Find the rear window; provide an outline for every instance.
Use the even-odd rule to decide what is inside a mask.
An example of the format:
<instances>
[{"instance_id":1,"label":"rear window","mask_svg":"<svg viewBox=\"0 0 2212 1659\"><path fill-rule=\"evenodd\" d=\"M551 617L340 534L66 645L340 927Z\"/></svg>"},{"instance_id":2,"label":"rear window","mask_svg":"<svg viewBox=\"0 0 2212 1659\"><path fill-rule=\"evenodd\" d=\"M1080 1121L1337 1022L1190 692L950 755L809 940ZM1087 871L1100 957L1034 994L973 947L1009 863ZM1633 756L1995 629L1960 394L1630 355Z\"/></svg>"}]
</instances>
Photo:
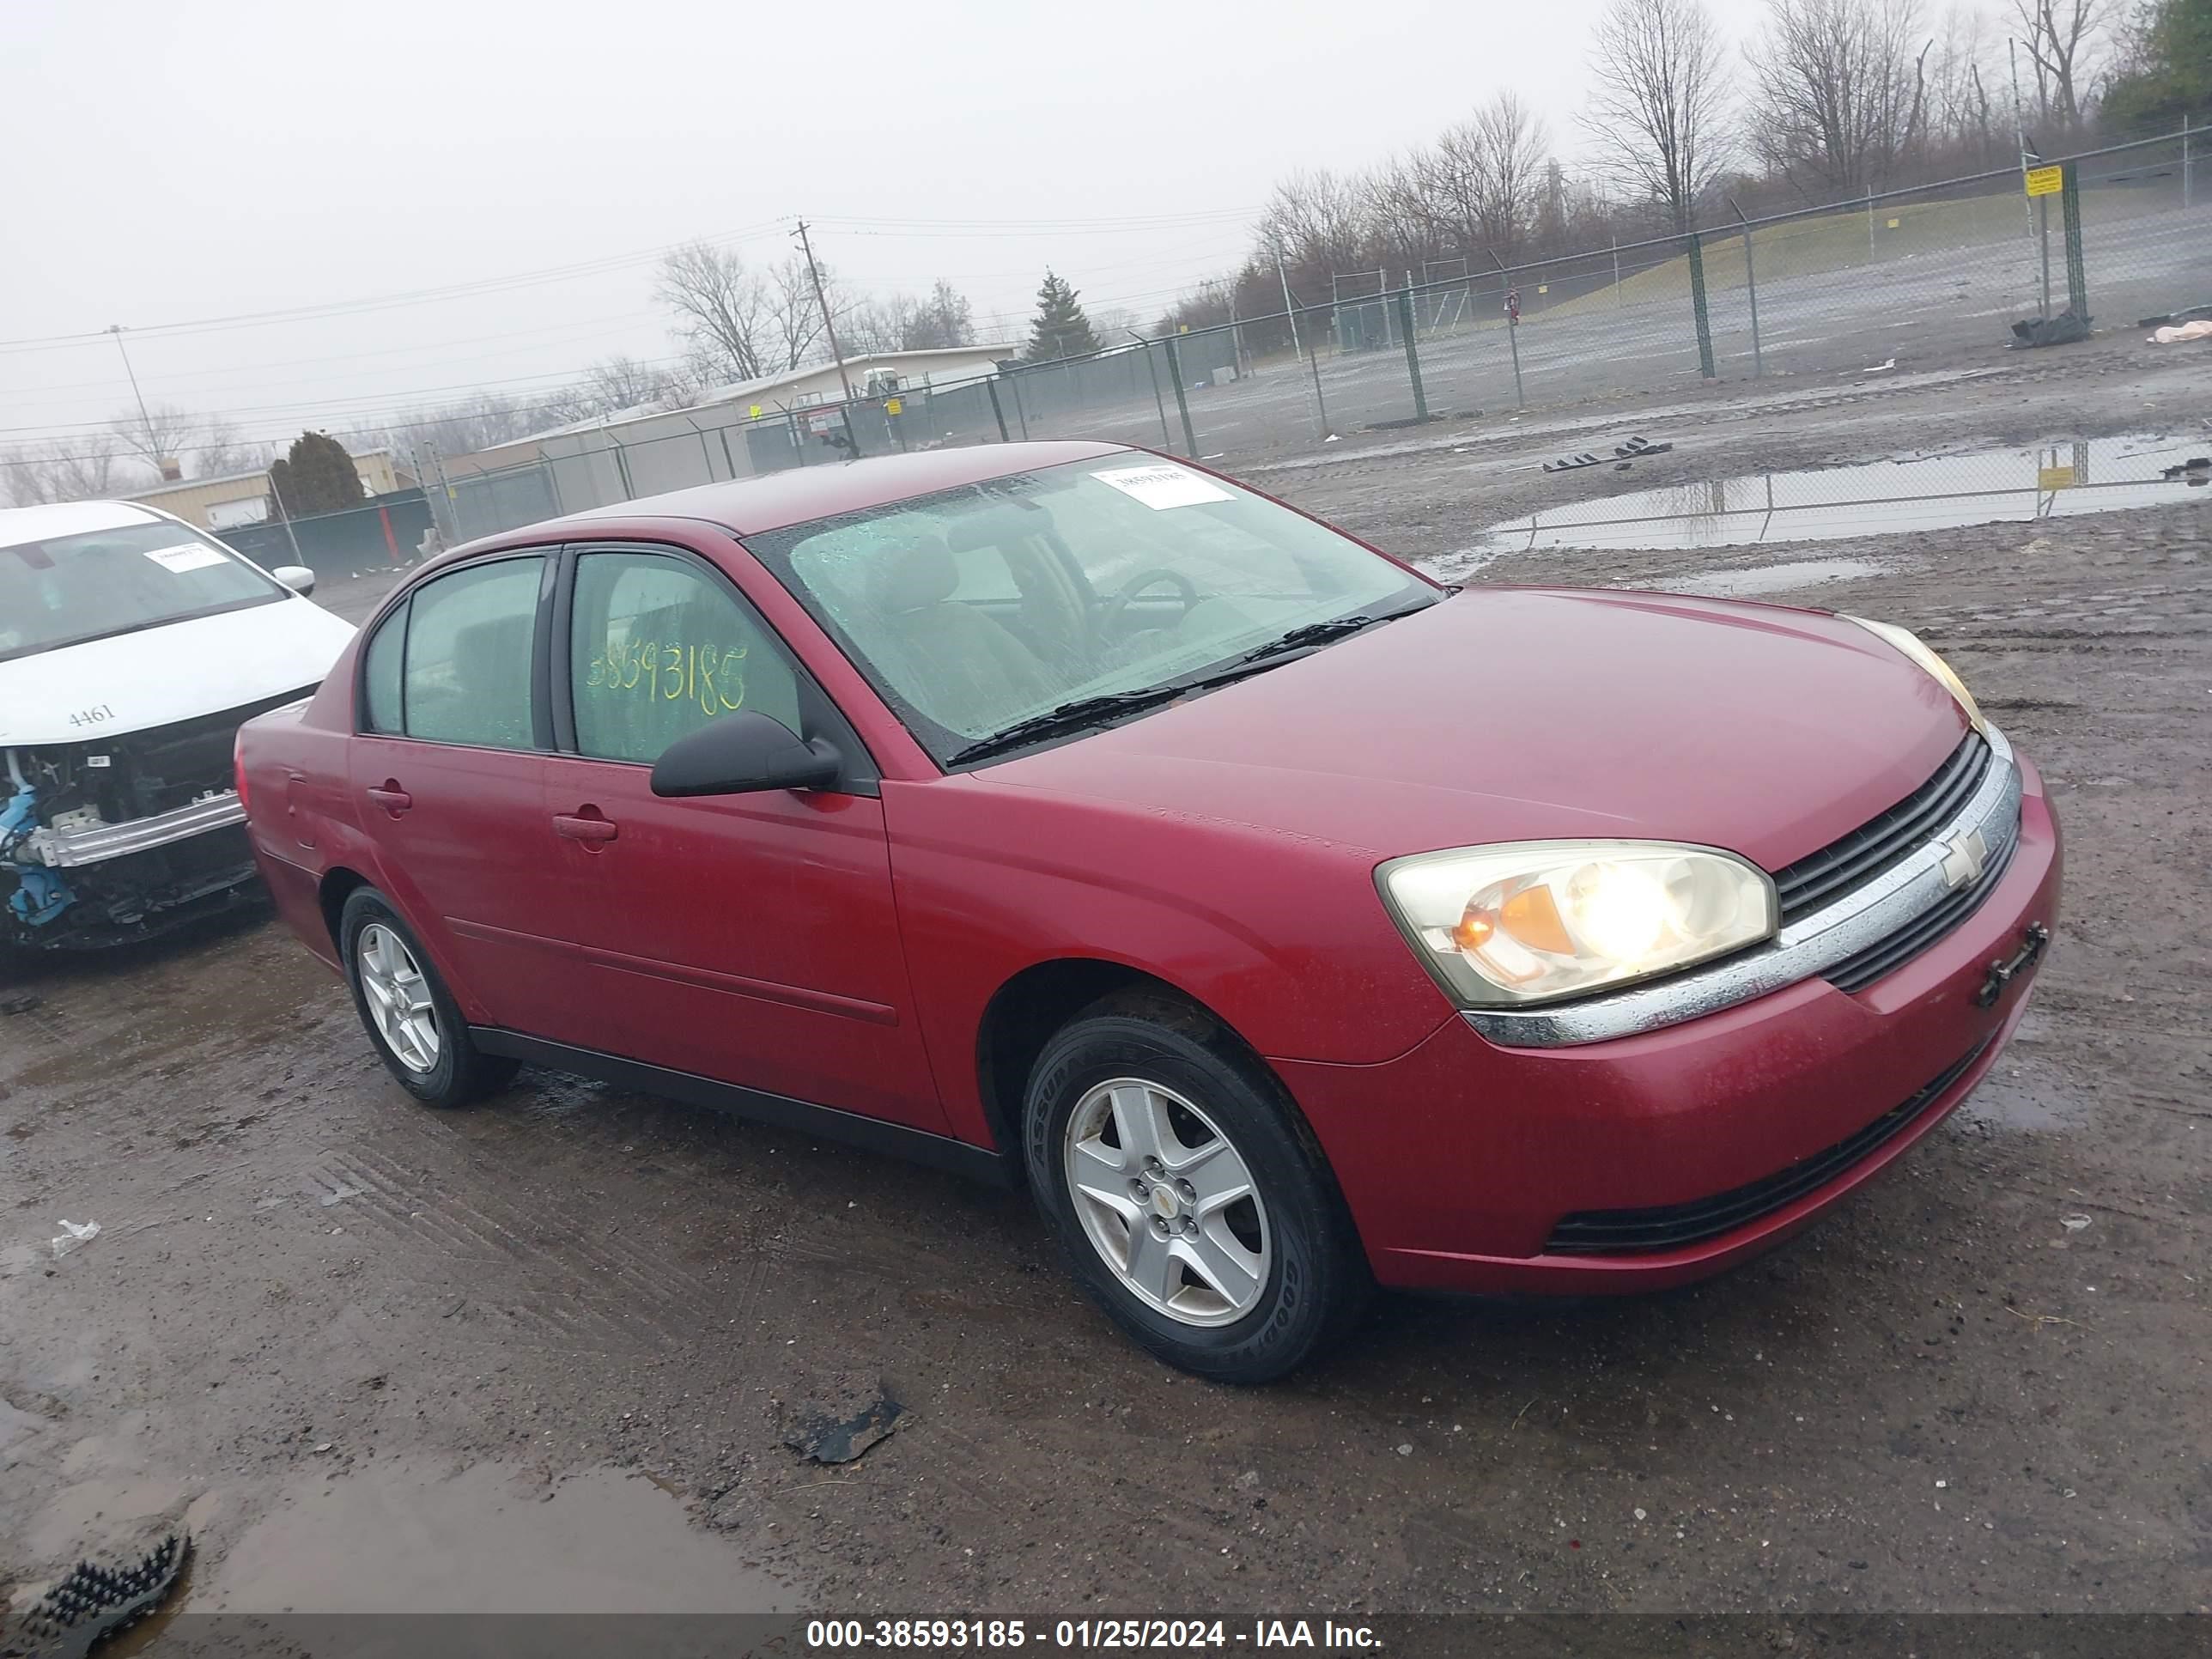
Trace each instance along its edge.
<instances>
[{"instance_id":1,"label":"rear window","mask_svg":"<svg viewBox=\"0 0 2212 1659\"><path fill-rule=\"evenodd\" d=\"M150 521L0 547L0 660L285 599L289 592L224 547L186 526L166 520Z\"/></svg>"}]
</instances>

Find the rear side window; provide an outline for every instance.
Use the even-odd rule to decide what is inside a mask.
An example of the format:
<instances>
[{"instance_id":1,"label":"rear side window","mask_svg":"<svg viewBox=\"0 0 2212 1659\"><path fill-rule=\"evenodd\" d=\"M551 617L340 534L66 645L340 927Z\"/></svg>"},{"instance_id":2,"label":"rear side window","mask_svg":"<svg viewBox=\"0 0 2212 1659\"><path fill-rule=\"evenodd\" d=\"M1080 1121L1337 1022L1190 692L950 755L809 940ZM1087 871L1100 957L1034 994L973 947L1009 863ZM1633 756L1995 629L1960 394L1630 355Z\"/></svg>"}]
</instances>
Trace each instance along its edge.
<instances>
[{"instance_id":1,"label":"rear side window","mask_svg":"<svg viewBox=\"0 0 2212 1659\"><path fill-rule=\"evenodd\" d=\"M651 763L676 740L722 716L744 708L769 714L794 732L801 730L798 672L777 639L725 585L684 560L642 551L585 552L576 565L570 657L577 748L587 757Z\"/></svg>"},{"instance_id":2,"label":"rear side window","mask_svg":"<svg viewBox=\"0 0 2212 1659\"><path fill-rule=\"evenodd\" d=\"M404 603L385 621L366 647L363 673L364 703L360 724L362 730L393 736L403 732L402 672L409 605Z\"/></svg>"},{"instance_id":3,"label":"rear side window","mask_svg":"<svg viewBox=\"0 0 2212 1659\"><path fill-rule=\"evenodd\" d=\"M440 577L415 590L408 608L401 683L405 734L419 739L493 749L528 750L536 746L532 696L532 666L544 558L533 556L503 560ZM372 684L371 716L382 714ZM370 662L369 679L375 680L375 663Z\"/></svg>"}]
</instances>

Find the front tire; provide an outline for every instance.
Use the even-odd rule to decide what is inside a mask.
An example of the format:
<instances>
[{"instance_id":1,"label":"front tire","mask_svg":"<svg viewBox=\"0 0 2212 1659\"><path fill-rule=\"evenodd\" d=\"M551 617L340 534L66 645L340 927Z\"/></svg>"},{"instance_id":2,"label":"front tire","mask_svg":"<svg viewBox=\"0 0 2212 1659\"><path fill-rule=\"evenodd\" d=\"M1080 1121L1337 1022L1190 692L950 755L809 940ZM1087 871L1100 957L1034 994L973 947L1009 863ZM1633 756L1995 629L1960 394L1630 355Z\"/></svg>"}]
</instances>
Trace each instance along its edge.
<instances>
[{"instance_id":1,"label":"front tire","mask_svg":"<svg viewBox=\"0 0 2212 1659\"><path fill-rule=\"evenodd\" d=\"M1086 1011L1048 1041L1032 1071L1024 1103L1024 1153L1032 1194L1084 1288L1126 1332L1167 1364L1219 1382L1267 1382L1291 1372L1355 1320L1371 1286L1354 1232L1317 1148L1274 1079L1202 1011L1166 997L1113 998Z\"/></svg>"},{"instance_id":2,"label":"front tire","mask_svg":"<svg viewBox=\"0 0 2212 1659\"><path fill-rule=\"evenodd\" d=\"M392 1077L412 1095L428 1104L447 1109L465 1104L501 1090L513 1079L518 1063L482 1054L471 1041L466 1023L418 941L380 891L364 886L349 894L341 914L339 943L349 987L364 1028Z\"/></svg>"}]
</instances>

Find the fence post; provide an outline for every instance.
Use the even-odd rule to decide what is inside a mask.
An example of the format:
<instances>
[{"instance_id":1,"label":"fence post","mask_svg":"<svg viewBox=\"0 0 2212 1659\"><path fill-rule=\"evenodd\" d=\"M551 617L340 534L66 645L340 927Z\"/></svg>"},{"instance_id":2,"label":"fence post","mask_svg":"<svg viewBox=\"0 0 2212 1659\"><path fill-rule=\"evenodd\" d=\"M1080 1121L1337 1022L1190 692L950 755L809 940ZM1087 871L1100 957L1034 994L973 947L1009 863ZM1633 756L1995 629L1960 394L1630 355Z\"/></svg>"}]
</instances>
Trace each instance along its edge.
<instances>
[{"instance_id":1,"label":"fence post","mask_svg":"<svg viewBox=\"0 0 2212 1659\"><path fill-rule=\"evenodd\" d=\"M1408 286L1397 294L1397 305L1412 389L1416 419L1425 423L1431 418L1422 380L1415 337L1409 271Z\"/></svg>"},{"instance_id":2,"label":"fence post","mask_svg":"<svg viewBox=\"0 0 2212 1659\"><path fill-rule=\"evenodd\" d=\"M1866 204L1869 263L1875 263L1877 258L1875 241L1875 198L1870 188Z\"/></svg>"},{"instance_id":3,"label":"fence post","mask_svg":"<svg viewBox=\"0 0 2212 1659\"><path fill-rule=\"evenodd\" d=\"M1707 380L1717 378L1710 325L1706 288L1700 238L1693 228L1687 233L1689 270L1701 375Z\"/></svg>"},{"instance_id":4,"label":"fence post","mask_svg":"<svg viewBox=\"0 0 2212 1659\"><path fill-rule=\"evenodd\" d=\"M1156 407L1162 430L1163 447L1171 447L1171 439L1158 377L1157 362L1151 355L1151 343L1132 330L1131 334L1143 344L1145 356L1155 397Z\"/></svg>"},{"instance_id":5,"label":"fence post","mask_svg":"<svg viewBox=\"0 0 2212 1659\"><path fill-rule=\"evenodd\" d=\"M1525 408L1522 372L1517 343L1518 311L1515 289L1507 269L1493 250L1486 249L1501 276L1503 289L1503 303L1507 315L1509 342L1516 388L1516 408Z\"/></svg>"},{"instance_id":6,"label":"fence post","mask_svg":"<svg viewBox=\"0 0 2212 1659\"><path fill-rule=\"evenodd\" d=\"M2182 191L2182 206L2186 210L2191 204L2191 157L2190 142L2191 130L2189 114L2185 111L2182 117L2180 150Z\"/></svg>"},{"instance_id":7,"label":"fence post","mask_svg":"<svg viewBox=\"0 0 2212 1659\"><path fill-rule=\"evenodd\" d=\"M1178 411L1185 443L1185 453L1191 459L1196 459L1198 452L1189 412L1174 337L1170 335L1164 338L1170 374L1176 396Z\"/></svg>"},{"instance_id":8,"label":"fence post","mask_svg":"<svg viewBox=\"0 0 2212 1659\"><path fill-rule=\"evenodd\" d=\"M2039 313L2045 319L2051 315L2050 246L2048 216L2049 198L2046 195L2035 198L2039 249Z\"/></svg>"},{"instance_id":9,"label":"fence post","mask_svg":"<svg viewBox=\"0 0 2212 1659\"><path fill-rule=\"evenodd\" d=\"M999 392L1000 375L994 374L986 381L987 389L1001 443L1011 441Z\"/></svg>"},{"instance_id":10,"label":"fence post","mask_svg":"<svg viewBox=\"0 0 2212 1659\"><path fill-rule=\"evenodd\" d=\"M1755 379L1764 377L1753 246L1753 227L1731 196L1724 198L1742 228L1749 307L1749 314Z\"/></svg>"},{"instance_id":11,"label":"fence post","mask_svg":"<svg viewBox=\"0 0 2212 1659\"><path fill-rule=\"evenodd\" d=\"M2069 309L2086 328L2090 319L2086 294L2086 277L2076 162L2070 161L2063 163L2061 205Z\"/></svg>"}]
</instances>

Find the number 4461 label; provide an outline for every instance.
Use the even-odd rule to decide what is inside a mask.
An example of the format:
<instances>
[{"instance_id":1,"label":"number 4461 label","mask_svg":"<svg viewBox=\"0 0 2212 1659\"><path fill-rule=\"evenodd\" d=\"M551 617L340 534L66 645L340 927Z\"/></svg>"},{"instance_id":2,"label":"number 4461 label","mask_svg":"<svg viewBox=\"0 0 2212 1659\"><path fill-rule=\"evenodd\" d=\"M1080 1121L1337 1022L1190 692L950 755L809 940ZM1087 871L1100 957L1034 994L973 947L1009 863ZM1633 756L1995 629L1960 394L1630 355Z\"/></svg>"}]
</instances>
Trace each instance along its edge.
<instances>
[{"instance_id":1,"label":"number 4461 label","mask_svg":"<svg viewBox=\"0 0 2212 1659\"><path fill-rule=\"evenodd\" d=\"M101 703L72 713L68 718L68 723L75 728L101 724L114 719L112 708Z\"/></svg>"}]
</instances>

